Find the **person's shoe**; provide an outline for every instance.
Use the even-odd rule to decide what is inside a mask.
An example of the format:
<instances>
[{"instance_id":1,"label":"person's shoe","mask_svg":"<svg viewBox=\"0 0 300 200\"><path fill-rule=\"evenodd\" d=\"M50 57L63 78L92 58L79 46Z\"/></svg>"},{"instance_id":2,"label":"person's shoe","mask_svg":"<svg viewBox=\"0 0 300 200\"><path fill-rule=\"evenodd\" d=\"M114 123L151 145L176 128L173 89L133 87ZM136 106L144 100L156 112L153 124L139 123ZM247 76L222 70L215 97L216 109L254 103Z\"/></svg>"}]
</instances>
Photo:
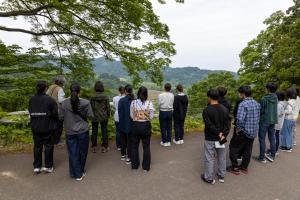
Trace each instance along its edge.
<instances>
[{"instance_id":1,"label":"person's shoe","mask_svg":"<svg viewBox=\"0 0 300 200\"><path fill-rule=\"evenodd\" d=\"M55 170L54 169L53 167L49 168L44 167L43 166L42 171L47 173L51 173Z\"/></svg>"},{"instance_id":2,"label":"person's shoe","mask_svg":"<svg viewBox=\"0 0 300 200\"><path fill-rule=\"evenodd\" d=\"M209 180L205 179L204 174L202 174L201 177L202 180L206 183L213 185L215 184L215 180L213 179L214 180Z\"/></svg>"},{"instance_id":3,"label":"person's shoe","mask_svg":"<svg viewBox=\"0 0 300 200\"><path fill-rule=\"evenodd\" d=\"M173 140L173 143L177 145L180 144L180 143L179 139L177 142L174 138Z\"/></svg>"},{"instance_id":4,"label":"person's shoe","mask_svg":"<svg viewBox=\"0 0 300 200\"><path fill-rule=\"evenodd\" d=\"M165 143L161 141L160 144L161 146L165 146L166 143Z\"/></svg>"},{"instance_id":5,"label":"person's shoe","mask_svg":"<svg viewBox=\"0 0 300 200\"><path fill-rule=\"evenodd\" d=\"M126 155L122 155L121 158L122 161L125 161L126 159Z\"/></svg>"},{"instance_id":6,"label":"person's shoe","mask_svg":"<svg viewBox=\"0 0 300 200\"><path fill-rule=\"evenodd\" d=\"M180 140L180 144L184 144L184 140Z\"/></svg>"},{"instance_id":7,"label":"person's shoe","mask_svg":"<svg viewBox=\"0 0 300 200\"><path fill-rule=\"evenodd\" d=\"M95 153L97 152L97 148L96 147L92 147L92 152Z\"/></svg>"},{"instance_id":8,"label":"person's shoe","mask_svg":"<svg viewBox=\"0 0 300 200\"><path fill-rule=\"evenodd\" d=\"M166 144L165 142L165 147L170 147L171 146L171 142L167 142Z\"/></svg>"},{"instance_id":9,"label":"person's shoe","mask_svg":"<svg viewBox=\"0 0 300 200\"><path fill-rule=\"evenodd\" d=\"M108 152L109 148L107 147L102 147L101 150L102 153L104 153Z\"/></svg>"},{"instance_id":10,"label":"person's shoe","mask_svg":"<svg viewBox=\"0 0 300 200\"><path fill-rule=\"evenodd\" d=\"M294 150L292 148L286 148L286 152L290 153Z\"/></svg>"},{"instance_id":11,"label":"person's shoe","mask_svg":"<svg viewBox=\"0 0 300 200\"><path fill-rule=\"evenodd\" d=\"M263 164L267 163L267 162L265 158L261 158L257 157L254 159L261 163L265 163Z\"/></svg>"},{"instance_id":12,"label":"person's shoe","mask_svg":"<svg viewBox=\"0 0 300 200\"><path fill-rule=\"evenodd\" d=\"M83 172L82 177L83 179L86 175L86 172Z\"/></svg>"},{"instance_id":13,"label":"person's shoe","mask_svg":"<svg viewBox=\"0 0 300 200\"><path fill-rule=\"evenodd\" d=\"M295 141L293 144L293 146L296 146L297 145Z\"/></svg>"},{"instance_id":14,"label":"person's shoe","mask_svg":"<svg viewBox=\"0 0 300 200\"><path fill-rule=\"evenodd\" d=\"M280 146L280 150L283 151L287 151L287 147L284 146Z\"/></svg>"},{"instance_id":15,"label":"person's shoe","mask_svg":"<svg viewBox=\"0 0 300 200\"><path fill-rule=\"evenodd\" d=\"M148 171L150 170L145 170L144 168L143 172L146 173L150 172Z\"/></svg>"},{"instance_id":16,"label":"person's shoe","mask_svg":"<svg viewBox=\"0 0 300 200\"><path fill-rule=\"evenodd\" d=\"M131 164L131 159L130 158L126 158L126 163L127 165Z\"/></svg>"},{"instance_id":17,"label":"person's shoe","mask_svg":"<svg viewBox=\"0 0 300 200\"><path fill-rule=\"evenodd\" d=\"M271 161L269 162L274 162L275 158L270 155L272 154L266 154L265 156L267 160Z\"/></svg>"},{"instance_id":18,"label":"person's shoe","mask_svg":"<svg viewBox=\"0 0 300 200\"><path fill-rule=\"evenodd\" d=\"M231 173L235 175L240 175L240 171L239 168L230 167L232 168L228 171Z\"/></svg>"},{"instance_id":19,"label":"person's shoe","mask_svg":"<svg viewBox=\"0 0 300 200\"><path fill-rule=\"evenodd\" d=\"M221 176L217 174L217 177L220 183L225 183L225 181L224 177Z\"/></svg>"},{"instance_id":20,"label":"person's shoe","mask_svg":"<svg viewBox=\"0 0 300 200\"><path fill-rule=\"evenodd\" d=\"M82 175L83 176L79 178L75 178L76 181L82 181L84 176Z\"/></svg>"},{"instance_id":21,"label":"person's shoe","mask_svg":"<svg viewBox=\"0 0 300 200\"><path fill-rule=\"evenodd\" d=\"M244 174L248 174L248 169L244 169L240 168L240 171Z\"/></svg>"},{"instance_id":22,"label":"person's shoe","mask_svg":"<svg viewBox=\"0 0 300 200\"><path fill-rule=\"evenodd\" d=\"M121 151L121 148L117 148L118 151Z\"/></svg>"},{"instance_id":23,"label":"person's shoe","mask_svg":"<svg viewBox=\"0 0 300 200\"><path fill-rule=\"evenodd\" d=\"M42 172L42 169L40 168L34 168L33 172L36 174L38 174Z\"/></svg>"},{"instance_id":24,"label":"person's shoe","mask_svg":"<svg viewBox=\"0 0 300 200\"><path fill-rule=\"evenodd\" d=\"M237 159L238 162L242 162L242 157L241 157Z\"/></svg>"}]
</instances>

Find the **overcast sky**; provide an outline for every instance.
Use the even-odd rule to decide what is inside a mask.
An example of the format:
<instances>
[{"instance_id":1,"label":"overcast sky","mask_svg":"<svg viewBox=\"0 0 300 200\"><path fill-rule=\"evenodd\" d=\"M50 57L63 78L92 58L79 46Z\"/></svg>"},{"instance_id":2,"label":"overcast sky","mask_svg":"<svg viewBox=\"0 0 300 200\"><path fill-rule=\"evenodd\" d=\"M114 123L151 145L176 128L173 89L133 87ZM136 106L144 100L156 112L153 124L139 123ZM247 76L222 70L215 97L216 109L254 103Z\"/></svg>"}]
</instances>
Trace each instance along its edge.
<instances>
[{"instance_id":1,"label":"overcast sky","mask_svg":"<svg viewBox=\"0 0 300 200\"><path fill-rule=\"evenodd\" d=\"M154 2L154 7L157 14L161 17L161 21L168 24L170 30L171 40L176 43L177 55L172 58L172 67L196 66L204 69L222 69L226 70L237 71L240 65L238 56L240 52L247 44L247 42L254 38L265 27L263 23L264 19L277 10L285 10L293 4L293 0L185 0L185 4L178 4L173 0L168 0L165 6ZM25 34L15 33L0 32L0 37L5 43L12 44L17 44L26 48L30 47L30 36ZM0 17L0 24L4 24L16 26L24 26L22 22L7 20Z\"/></svg>"}]
</instances>

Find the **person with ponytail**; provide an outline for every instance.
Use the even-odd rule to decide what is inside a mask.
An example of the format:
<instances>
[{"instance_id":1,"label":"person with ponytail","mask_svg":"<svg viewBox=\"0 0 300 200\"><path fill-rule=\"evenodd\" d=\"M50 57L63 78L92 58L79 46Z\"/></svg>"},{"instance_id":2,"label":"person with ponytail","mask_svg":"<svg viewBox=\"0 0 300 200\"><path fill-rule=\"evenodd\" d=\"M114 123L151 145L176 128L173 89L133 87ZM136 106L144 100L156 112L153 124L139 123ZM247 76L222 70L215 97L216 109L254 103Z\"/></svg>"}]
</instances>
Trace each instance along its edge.
<instances>
[{"instance_id":1,"label":"person with ponytail","mask_svg":"<svg viewBox=\"0 0 300 200\"><path fill-rule=\"evenodd\" d=\"M131 134L132 120L130 116L130 109L131 103L134 99L133 90L131 85L126 85L125 88L125 94L126 96L121 99L120 100L118 104L119 124L121 140L121 160L125 160L127 164L131 164Z\"/></svg>"},{"instance_id":2,"label":"person with ponytail","mask_svg":"<svg viewBox=\"0 0 300 200\"><path fill-rule=\"evenodd\" d=\"M68 150L69 158L69 169L71 178L75 178L77 181L81 181L85 175L85 165L88 152L89 144L89 125L87 121L88 118L91 119L94 117L91 106L89 101L85 99L79 98L81 88L79 84L73 83L70 88L71 96L62 102L61 107L59 110L59 115L61 120L64 120L65 131L66 135L66 141Z\"/></svg>"},{"instance_id":3,"label":"person with ponytail","mask_svg":"<svg viewBox=\"0 0 300 200\"><path fill-rule=\"evenodd\" d=\"M150 149L151 127L151 122L150 122L153 118L154 114L154 110L153 103L148 100L148 92L147 87L141 86L138 91L137 96L137 100L133 100L131 104L130 110L130 114L133 121L132 130L132 165L132 169L138 169L140 164L139 153L139 144L142 140L143 150L143 158L142 167L145 172L147 172L150 170L151 154Z\"/></svg>"}]
</instances>

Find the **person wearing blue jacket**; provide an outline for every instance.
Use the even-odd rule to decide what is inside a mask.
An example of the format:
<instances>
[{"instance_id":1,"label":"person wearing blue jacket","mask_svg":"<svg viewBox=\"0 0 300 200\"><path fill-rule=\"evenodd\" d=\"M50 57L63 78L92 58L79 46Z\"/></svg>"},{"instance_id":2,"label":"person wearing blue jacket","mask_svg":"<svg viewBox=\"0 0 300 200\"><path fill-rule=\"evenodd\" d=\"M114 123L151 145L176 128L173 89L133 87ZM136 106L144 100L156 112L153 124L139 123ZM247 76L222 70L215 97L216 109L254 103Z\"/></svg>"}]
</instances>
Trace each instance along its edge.
<instances>
[{"instance_id":1,"label":"person wearing blue jacket","mask_svg":"<svg viewBox=\"0 0 300 200\"><path fill-rule=\"evenodd\" d=\"M121 160L125 160L127 164L131 164L131 132L132 120L130 116L130 108L132 100L134 100L133 90L131 85L126 85L125 88L125 94L126 96L121 99L120 100L118 104L119 124L121 140Z\"/></svg>"}]
</instances>

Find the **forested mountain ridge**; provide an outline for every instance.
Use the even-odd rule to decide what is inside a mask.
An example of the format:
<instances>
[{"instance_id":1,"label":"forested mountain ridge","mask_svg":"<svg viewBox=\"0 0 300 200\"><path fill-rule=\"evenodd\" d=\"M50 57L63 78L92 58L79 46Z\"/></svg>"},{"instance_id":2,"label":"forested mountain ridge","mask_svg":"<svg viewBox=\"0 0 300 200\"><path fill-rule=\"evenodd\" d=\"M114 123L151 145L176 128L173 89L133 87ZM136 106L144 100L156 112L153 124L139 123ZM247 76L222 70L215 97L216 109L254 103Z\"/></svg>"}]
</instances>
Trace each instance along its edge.
<instances>
[{"instance_id":1,"label":"forested mountain ridge","mask_svg":"<svg viewBox=\"0 0 300 200\"><path fill-rule=\"evenodd\" d=\"M222 70L213 70L201 69L197 67L193 67L189 66L188 67L176 68L166 67L163 71L164 78L164 82L170 82L174 84L176 84L180 83L188 87L192 85L194 83L204 79L205 78L210 74L220 72L222 72ZM123 79L128 80L129 78L128 74L125 69L124 65L119 61L109 61L102 57L98 58L96 58L93 62L94 66L94 70L97 75L103 74L107 74ZM231 72L236 78L237 74L237 73L233 72ZM143 73L142 76L144 77Z\"/></svg>"}]
</instances>

